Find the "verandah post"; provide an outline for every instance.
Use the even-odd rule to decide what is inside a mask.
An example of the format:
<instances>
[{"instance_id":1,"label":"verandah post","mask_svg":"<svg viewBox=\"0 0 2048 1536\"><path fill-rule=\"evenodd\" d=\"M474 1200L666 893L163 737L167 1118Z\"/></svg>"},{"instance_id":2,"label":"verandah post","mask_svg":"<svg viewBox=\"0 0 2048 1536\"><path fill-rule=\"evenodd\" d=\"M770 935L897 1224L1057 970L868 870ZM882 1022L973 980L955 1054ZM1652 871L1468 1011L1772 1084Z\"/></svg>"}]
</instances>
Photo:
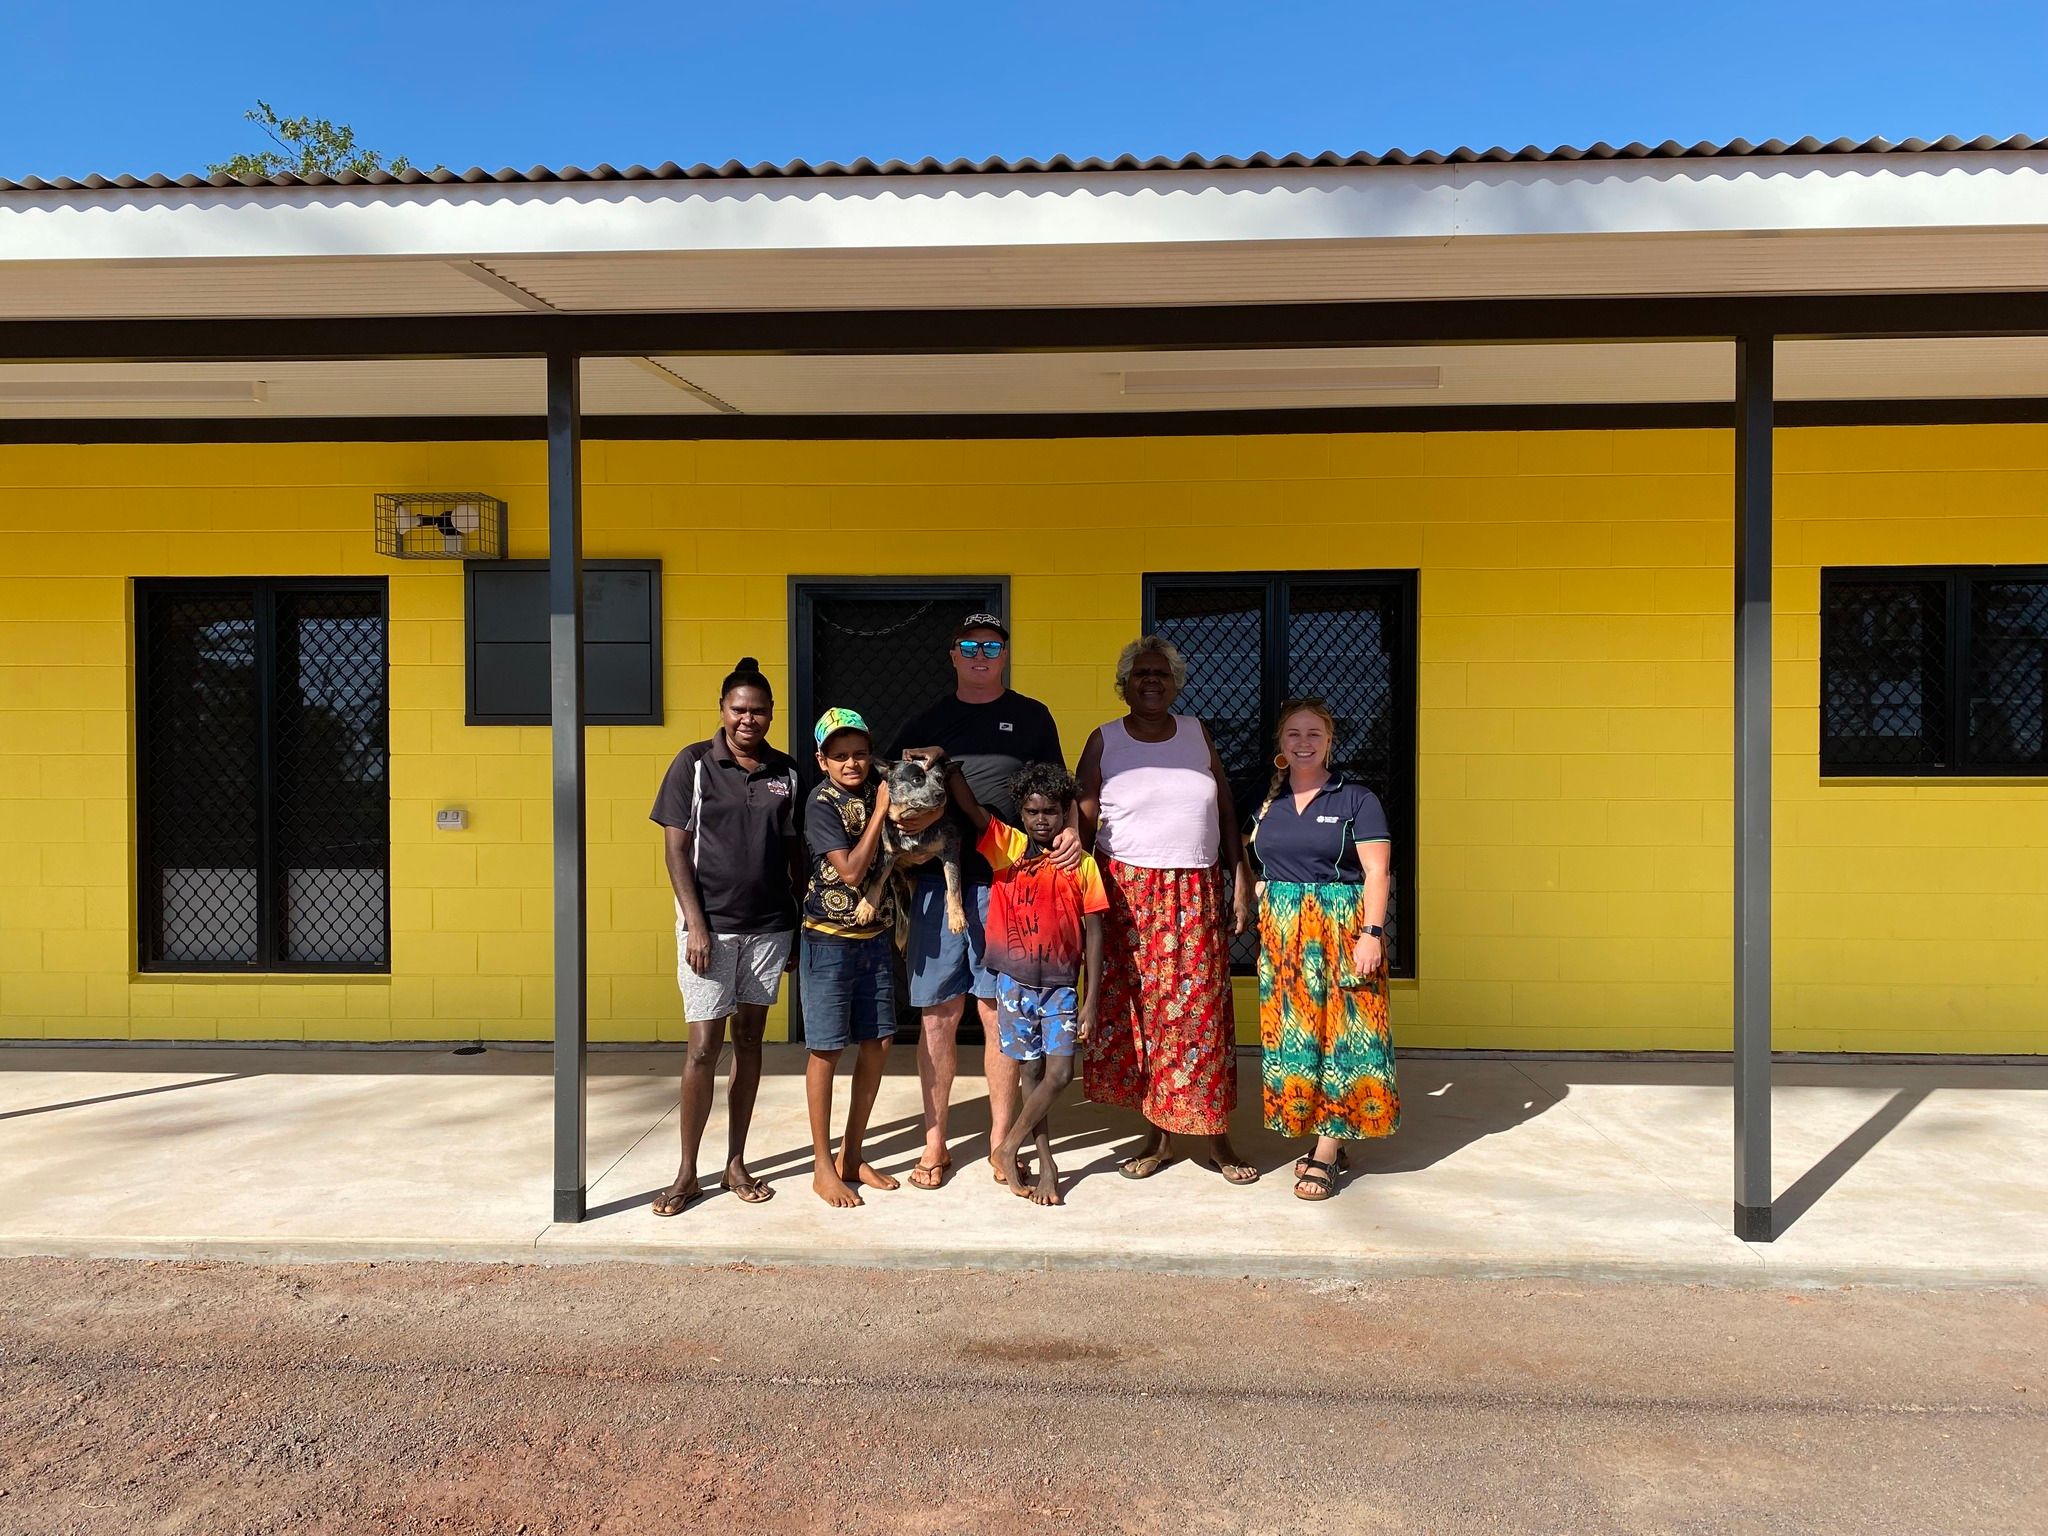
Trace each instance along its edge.
<instances>
[{"instance_id":1,"label":"verandah post","mask_svg":"<svg viewBox=\"0 0 2048 1536\"><path fill-rule=\"evenodd\" d=\"M1735 564L1733 1102L1734 1124L1734 1232L1745 1242L1767 1242L1773 1239L1771 1132L1772 1025L1771 1020L1772 607L1772 504L1775 337L1767 333L1736 338Z\"/></svg>"},{"instance_id":2,"label":"verandah post","mask_svg":"<svg viewBox=\"0 0 2048 1536\"><path fill-rule=\"evenodd\" d=\"M547 354L549 671L551 708L554 1010L554 1222L579 1223L585 1215L587 1115L587 934L581 464L580 357L571 351Z\"/></svg>"}]
</instances>

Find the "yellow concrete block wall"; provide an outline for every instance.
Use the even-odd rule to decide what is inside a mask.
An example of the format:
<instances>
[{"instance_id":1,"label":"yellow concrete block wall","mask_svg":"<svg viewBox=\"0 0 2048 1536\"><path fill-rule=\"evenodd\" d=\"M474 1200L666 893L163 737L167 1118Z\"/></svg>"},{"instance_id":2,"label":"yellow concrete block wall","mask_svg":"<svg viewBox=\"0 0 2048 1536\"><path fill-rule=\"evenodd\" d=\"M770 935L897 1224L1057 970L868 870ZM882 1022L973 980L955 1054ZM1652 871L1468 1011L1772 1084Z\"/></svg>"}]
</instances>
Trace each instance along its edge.
<instances>
[{"instance_id":1,"label":"yellow concrete block wall","mask_svg":"<svg viewBox=\"0 0 2048 1536\"><path fill-rule=\"evenodd\" d=\"M663 560L666 725L590 730L591 1015L598 1040L679 1039L671 911L647 804L671 754L713 729L716 682L742 652L787 678L789 575L1009 575L1018 686L1050 703L1072 748L1116 709L1108 668L1137 623L1145 570L1352 567L1420 570L1418 981L1396 984L1396 1029L1411 1046L1724 1049L1728 1039L1731 444L1723 434L1630 432L899 443L593 443L586 446L587 553ZM537 444L453 444L0 448L0 1035L85 1038L544 1039L551 1028L546 731L463 725L461 572L378 559L369 548L370 493L381 488L485 488L509 501L514 555L542 555L544 454ZM2048 429L1997 427L1782 432L1779 445L1777 1042L1784 1049L2040 1052L2048 896L2048 790L2040 783L1822 783L1816 768L1818 569L1825 564L2048 561ZM130 586L135 576L381 574L390 587L393 958L389 977L224 979L134 972ZM467 807L466 832L435 832L434 810ZM1248 992L1239 1030L1256 1038Z\"/></svg>"}]
</instances>

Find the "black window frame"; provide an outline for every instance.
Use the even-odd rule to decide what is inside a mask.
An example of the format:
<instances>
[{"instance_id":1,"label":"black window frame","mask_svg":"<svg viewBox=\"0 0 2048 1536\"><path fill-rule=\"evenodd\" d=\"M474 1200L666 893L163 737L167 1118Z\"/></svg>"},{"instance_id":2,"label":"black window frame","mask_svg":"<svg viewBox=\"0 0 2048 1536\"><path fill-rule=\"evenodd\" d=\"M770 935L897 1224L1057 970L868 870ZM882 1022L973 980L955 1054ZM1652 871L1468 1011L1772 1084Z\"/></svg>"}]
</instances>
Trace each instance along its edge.
<instances>
[{"instance_id":1,"label":"black window frame","mask_svg":"<svg viewBox=\"0 0 2048 1536\"><path fill-rule=\"evenodd\" d=\"M650 614L649 654L651 693L648 711L623 713L585 713L586 725L659 727L665 724L664 706L662 561L658 558L594 558L581 561L585 582L594 573L631 571L649 574ZM477 657L476 582L479 574L548 571L548 561L523 559L464 562L464 692L465 726L550 725L549 713L480 712L477 703ZM586 666L591 642L586 637Z\"/></svg>"},{"instance_id":2,"label":"black window frame","mask_svg":"<svg viewBox=\"0 0 2048 1536\"><path fill-rule=\"evenodd\" d=\"M390 803L390 605L387 578L357 577L270 577L140 578L133 580L131 596L135 658L131 712L135 730L136 817L134 881L137 902L136 951L138 972L154 974L385 976L392 973L392 907ZM325 594L344 592L374 595L383 637L386 811L380 872L383 877L382 964L348 961L305 961L279 958L279 903L271 865L276 823L275 742L276 598L290 592ZM148 855L153 846L149 689L152 661L146 603L156 594L249 596L253 601L256 641L259 782L256 807L260 853L256 873L257 953L249 963L157 958L151 951L162 947L162 884Z\"/></svg>"},{"instance_id":3,"label":"black window frame","mask_svg":"<svg viewBox=\"0 0 2048 1536\"><path fill-rule=\"evenodd\" d=\"M1397 789L1383 801L1393 834L1392 871L1399 895L1399 931L1396 957L1387 974L1396 979L1411 980L1418 976L1421 928L1416 876L1419 674L1419 572L1413 569L1301 570L1147 572L1142 577L1141 632L1156 632L1159 592L1177 588L1231 588L1263 591L1260 721L1264 738L1270 740L1278 707L1291 693L1287 661L1291 590L1298 586L1326 589L1352 587L1392 591L1396 601L1395 637L1401 650L1394 663L1395 699L1390 723L1393 735L1390 753ZM1241 961L1232 967L1237 975L1251 972Z\"/></svg>"},{"instance_id":4,"label":"black window frame","mask_svg":"<svg viewBox=\"0 0 2048 1536\"><path fill-rule=\"evenodd\" d=\"M1821 568L1816 708L1818 718L1819 776L1824 779L1857 780L2016 778L2048 778L2048 764L1981 760L1972 755L1969 725L1972 625L1971 587L1976 581L2048 583L2048 564L1967 565L1830 566ZM1945 584L1944 686L1946 691L1941 762L1877 764L1842 760L1838 738L1829 733L1826 704L1829 685L1831 592L1843 585L1916 582Z\"/></svg>"}]
</instances>

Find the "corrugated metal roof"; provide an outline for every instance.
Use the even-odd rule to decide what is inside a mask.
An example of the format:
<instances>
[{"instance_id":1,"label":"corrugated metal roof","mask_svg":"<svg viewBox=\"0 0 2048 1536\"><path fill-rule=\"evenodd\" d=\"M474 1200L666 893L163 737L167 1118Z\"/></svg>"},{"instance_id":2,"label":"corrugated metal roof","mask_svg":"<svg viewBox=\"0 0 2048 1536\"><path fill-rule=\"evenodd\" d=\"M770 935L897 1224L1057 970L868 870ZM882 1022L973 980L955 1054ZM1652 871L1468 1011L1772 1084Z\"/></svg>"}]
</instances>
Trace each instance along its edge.
<instances>
[{"instance_id":1,"label":"corrugated metal roof","mask_svg":"<svg viewBox=\"0 0 2048 1536\"><path fill-rule=\"evenodd\" d=\"M0 192L113 191L184 188L380 186L830 178L834 177L1012 175L1120 172L1189 172L1256 169L1332 169L1407 166L1754 157L2032 151L2048 148L2048 139L2024 135L1962 139L1953 135L1934 140L1816 139L1679 143L1538 147L1386 152L1219 156L1016 159L886 161L741 163L615 167L611 166L448 171L299 176L287 174L247 181L227 176L167 175L0 180Z\"/></svg>"}]
</instances>

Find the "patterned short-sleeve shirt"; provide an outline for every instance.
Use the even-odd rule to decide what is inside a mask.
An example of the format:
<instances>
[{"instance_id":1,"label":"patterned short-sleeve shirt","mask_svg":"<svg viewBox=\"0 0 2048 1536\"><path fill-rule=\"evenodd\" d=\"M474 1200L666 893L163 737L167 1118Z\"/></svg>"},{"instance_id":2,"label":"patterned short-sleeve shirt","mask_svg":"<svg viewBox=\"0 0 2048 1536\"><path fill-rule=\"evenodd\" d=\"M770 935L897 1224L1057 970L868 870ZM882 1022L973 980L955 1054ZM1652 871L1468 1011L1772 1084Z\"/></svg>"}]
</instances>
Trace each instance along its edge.
<instances>
[{"instance_id":1,"label":"patterned short-sleeve shirt","mask_svg":"<svg viewBox=\"0 0 2048 1536\"><path fill-rule=\"evenodd\" d=\"M826 780L813 789L805 807L804 828L811 866L802 905L802 925L807 932L840 939L864 939L892 930L896 922L893 882L887 883L879 896L873 921L862 925L853 919L861 894L842 880L827 854L851 850L865 832L877 792L878 780L871 775L860 793L849 792Z\"/></svg>"}]
</instances>

